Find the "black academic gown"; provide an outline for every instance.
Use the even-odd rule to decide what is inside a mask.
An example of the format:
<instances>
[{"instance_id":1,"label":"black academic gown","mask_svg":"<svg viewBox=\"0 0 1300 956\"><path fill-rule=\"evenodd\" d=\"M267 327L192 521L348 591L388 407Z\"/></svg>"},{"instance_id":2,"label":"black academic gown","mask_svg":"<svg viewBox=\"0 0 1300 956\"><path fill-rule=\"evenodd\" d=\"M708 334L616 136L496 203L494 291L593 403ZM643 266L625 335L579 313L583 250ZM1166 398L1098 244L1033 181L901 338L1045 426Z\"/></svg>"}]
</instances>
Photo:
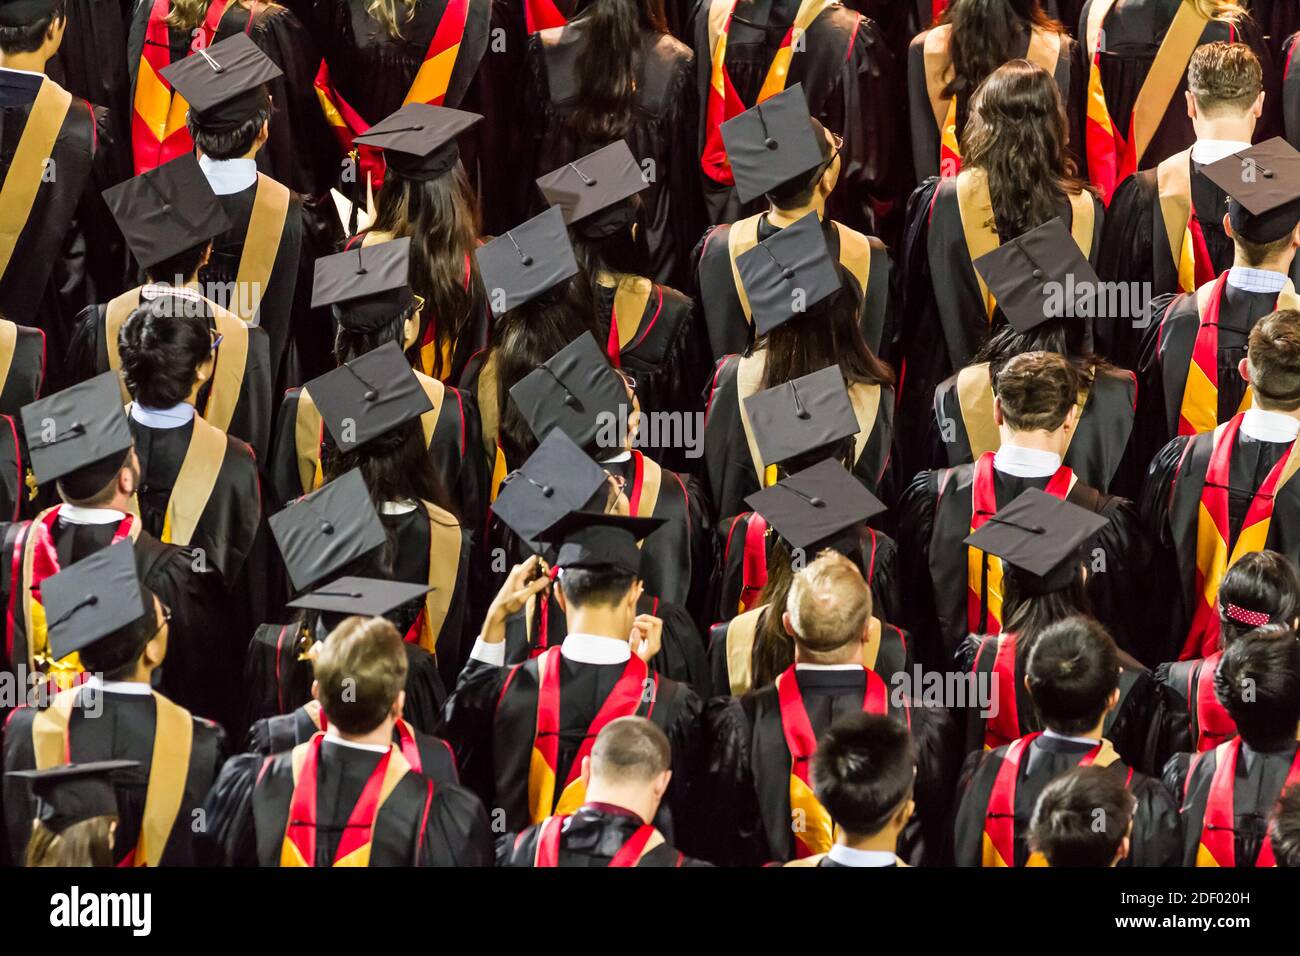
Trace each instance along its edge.
<instances>
[{"instance_id":1,"label":"black academic gown","mask_svg":"<svg viewBox=\"0 0 1300 956\"><path fill-rule=\"evenodd\" d=\"M1136 800L1129 855L1120 866L1166 867L1179 865L1182 828L1176 803L1157 779L1136 771L1119 759L1106 768L1116 774ZM1014 799L1015 866L1024 866L1029 857L1027 839L1032 813L1041 793L1054 778L1078 765L1081 759L1096 745L1039 735L1030 745L1021 760ZM981 866L986 815L996 777L1008 748L1000 747L991 751L970 753L963 771L954 831L954 862L959 866L974 867Z\"/></svg>"},{"instance_id":2,"label":"black academic gown","mask_svg":"<svg viewBox=\"0 0 1300 956\"><path fill-rule=\"evenodd\" d=\"M19 434L20 421L16 416L0 415L0 517L6 521L17 521L30 512L29 490L26 484L27 468L25 446Z\"/></svg>"},{"instance_id":3,"label":"black academic gown","mask_svg":"<svg viewBox=\"0 0 1300 956\"><path fill-rule=\"evenodd\" d=\"M103 692L89 696L82 690L82 705L74 708L67 728L71 763L124 759L138 761L141 767L113 773L118 809L118 825L114 840L114 861L119 864L138 846L155 743L156 705L152 695ZM160 860L163 866L187 866L195 863L195 831L192 824L227 755L227 737L218 725L198 717L191 717L193 729L189 761L180 802ZM22 865L36 810L28 781L7 775L12 771L37 769L31 728L37 711L25 705L12 713L4 728L4 763L3 800L9 843L15 865Z\"/></svg>"},{"instance_id":4,"label":"black academic gown","mask_svg":"<svg viewBox=\"0 0 1300 956\"><path fill-rule=\"evenodd\" d=\"M644 823L636 813L605 803L588 803L579 808L563 825L558 852L558 867L607 867L616 854ZM541 827L539 823L519 833L509 833L498 839L496 847L497 865L505 867L533 867L536 858ZM708 866L712 864L688 857L665 841L644 854L635 865L639 867L675 867Z\"/></svg>"},{"instance_id":5,"label":"black academic gown","mask_svg":"<svg viewBox=\"0 0 1300 956\"><path fill-rule=\"evenodd\" d=\"M1183 661L1170 661L1159 664L1153 671L1154 678L1166 686L1178 701L1185 721L1182 732L1187 742L1178 751L1194 752L1214 746L1236 735L1236 725L1214 693L1213 682L1221 653L1217 653L1210 658L1195 658Z\"/></svg>"},{"instance_id":6,"label":"black academic gown","mask_svg":"<svg viewBox=\"0 0 1300 956\"><path fill-rule=\"evenodd\" d=\"M1279 59L1283 69L1282 80L1282 105L1283 135L1294 148L1300 141L1300 62L1294 62L1294 50L1300 31L1286 36Z\"/></svg>"},{"instance_id":7,"label":"black academic gown","mask_svg":"<svg viewBox=\"0 0 1300 956\"><path fill-rule=\"evenodd\" d=\"M46 371L46 335L41 329L8 323L14 326L14 341L12 350L8 350L7 373L0 381L0 415L17 417L22 407L36 400L41 394ZM5 361L4 351L0 351L0 361ZM0 319L0 324L5 324L6 320Z\"/></svg>"}]
</instances>

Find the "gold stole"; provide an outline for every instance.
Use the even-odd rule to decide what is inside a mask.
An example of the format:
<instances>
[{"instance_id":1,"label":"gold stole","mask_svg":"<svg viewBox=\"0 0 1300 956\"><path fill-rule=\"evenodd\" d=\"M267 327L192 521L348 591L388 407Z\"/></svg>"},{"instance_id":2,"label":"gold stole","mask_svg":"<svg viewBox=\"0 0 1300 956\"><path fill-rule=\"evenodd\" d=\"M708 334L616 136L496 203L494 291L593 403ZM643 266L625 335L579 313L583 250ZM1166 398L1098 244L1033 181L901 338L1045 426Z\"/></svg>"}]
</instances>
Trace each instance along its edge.
<instances>
[{"instance_id":1,"label":"gold stole","mask_svg":"<svg viewBox=\"0 0 1300 956\"><path fill-rule=\"evenodd\" d=\"M654 287L653 281L649 278L632 275L617 276L602 272L597 277L598 285L615 290L612 318L616 323L619 348L620 352L632 342L638 332Z\"/></svg>"},{"instance_id":2,"label":"gold stole","mask_svg":"<svg viewBox=\"0 0 1300 956\"><path fill-rule=\"evenodd\" d=\"M727 667L731 695L738 698L748 691L752 684L752 656L760 614L770 605L764 604L737 615L728 624L725 634Z\"/></svg>"},{"instance_id":3,"label":"gold stole","mask_svg":"<svg viewBox=\"0 0 1300 956\"><path fill-rule=\"evenodd\" d=\"M184 547L189 545L215 488L227 447L227 438L225 433L209 424L196 413L193 420L193 433L166 507L161 539L165 543ZM137 496L133 495L131 501L131 512L138 517L140 513Z\"/></svg>"},{"instance_id":4,"label":"gold stole","mask_svg":"<svg viewBox=\"0 0 1300 956\"><path fill-rule=\"evenodd\" d=\"M255 325L260 304L270 280L286 221L290 199L290 189L260 172L257 177L257 187L237 273L235 291L230 302L240 320Z\"/></svg>"},{"instance_id":5,"label":"gold stole","mask_svg":"<svg viewBox=\"0 0 1300 956\"><path fill-rule=\"evenodd\" d=\"M193 738L193 726L191 713L154 691L156 715L152 753L139 840L136 848L135 865L157 867L160 862L181 807L188 775ZM50 707L36 714L32 726L32 740L37 770L43 770L69 763L68 724L81 687L59 692Z\"/></svg>"},{"instance_id":6,"label":"gold stole","mask_svg":"<svg viewBox=\"0 0 1300 956\"><path fill-rule=\"evenodd\" d=\"M12 160L0 191L0 277L5 274L12 260L18 240L27 222L37 195L44 180L44 173L71 104L72 95L46 76L41 82L20 137Z\"/></svg>"},{"instance_id":7,"label":"gold stole","mask_svg":"<svg viewBox=\"0 0 1300 956\"><path fill-rule=\"evenodd\" d=\"M496 356L494 350L485 358L476 383L476 397L479 410L484 450L488 461L492 462L489 500L494 501L507 472L505 459L499 443L500 411L498 400Z\"/></svg>"},{"instance_id":8,"label":"gold stole","mask_svg":"<svg viewBox=\"0 0 1300 956\"><path fill-rule=\"evenodd\" d=\"M1164 160L1157 166L1156 177L1160 210L1180 289L1188 293L1196 287L1195 274L1194 245L1191 239L1189 227L1192 213L1191 202L1190 161L1191 149L1189 148Z\"/></svg>"},{"instance_id":9,"label":"gold stole","mask_svg":"<svg viewBox=\"0 0 1300 956\"><path fill-rule=\"evenodd\" d=\"M3 390L10 372L17 345L18 329L16 323L0 318L0 391Z\"/></svg>"},{"instance_id":10,"label":"gold stole","mask_svg":"<svg viewBox=\"0 0 1300 956\"><path fill-rule=\"evenodd\" d=\"M972 461L978 460L985 452L997 452L1000 447L1000 434L993 415L994 397L991 385L988 363L979 363L964 368L958 373L956 387L960 413L971 450ZM1086 390L1080 392L1076 405L1079 418L1067 439L1066 452L1077 430L1091 392Z\"/></svg>"},{"instance_id":11,"label":"gold stole","mask_svg":"<svg viewBox=\"0 0 1300 956\"><path fill-rule=\"evenodd\" d=\"M435 652L438 639L454 596L461 554L461 526L451 514L426 500L420 502L428 517L430 538L428 583L433 587L425 596L424 623L419 636L419 645L431 653Z\"/></svg>"}]
</instances>

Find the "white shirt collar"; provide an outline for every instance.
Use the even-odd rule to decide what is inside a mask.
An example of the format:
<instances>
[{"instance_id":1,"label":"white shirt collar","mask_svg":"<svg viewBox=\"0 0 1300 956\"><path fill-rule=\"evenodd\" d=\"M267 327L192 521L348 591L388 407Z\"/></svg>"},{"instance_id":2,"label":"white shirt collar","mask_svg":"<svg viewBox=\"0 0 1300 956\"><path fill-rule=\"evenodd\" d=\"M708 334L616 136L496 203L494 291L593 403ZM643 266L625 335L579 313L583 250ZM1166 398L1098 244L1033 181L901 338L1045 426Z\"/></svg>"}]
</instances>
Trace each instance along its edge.
<instances>
[{"instance_id":1,"label":"white shirt collar","mask_svg":"<svg viewBox=\"0 0 1300 956\"><path fill-rule=\"evenodd\" d=\"M606 464L619 463L627 461L631 458L631 451L626 449L608 457L601 459L601 464Z\"/></svg>"},{"instance_id":2,"label":"white shirt collar","mask_svg":"<svg viewBox=\"0 0 1300 956\"><path fill-rule=\"evenodd\" d=\"M193 420L195 413L194 407L186 402L164 409L153 409L142 406L137 402L132 402L130 413L132 419L140 424L150 428L161 429L169 429L184 426Z\"/></svg>"},{"instance_id":3,"label":"white shirt collar","mask_svg":"<svg viewBox=\"0 0 1300 956\"><path fill-rule=\"evenodd\" d=\"M1257 441L1279 443L1289 443L1294 441L1300 433L1300 421L1285 414L1253 407L1246 410L1239 430L1250 438Z\"/></svg>"},{"instance_id":4,"label":"white shirt collar","mask_svg":"<svg viewBox=\"0 0 1300 956\"><path fill-rule=\"evenodd\" d=\"M1196 162L1202 165L1215 162L1246 149L1252 144L1229 140L1205 139L1194 143L1191 150L1191 158Z\"/></svg>"},{"instance_id":5,"label":"white shirt collar","mask_svg":"<svg viewBox=\"0 0 1300 956\"><path fill-rule=\"evenodd\" d=\"M1004 443L995 454L994 469L1014 477L1025 478L1051 477L1061 466L1061 457L1049 451L1021 447Z\"/></svg>"},{"instance_id":6,"label":"white shirt collar","mask_svg":"<svg viewBox=\"0 0 1300 956\"><path fill-rule=\"evenodd\" d=\"M100 692L142 696L152 694L153 690L150 684L142 682L110 681L103 681L98 675L92 675L81 686Z\"/></svg>"},{"instance_id":7,"label":"white shirt collar","mask_svg":"<svg viewBox=\"0 0 1300 956\"><path fill-rule=\"evenodd\" d=\"M203 298L199 291L188 286L151 282L141 287L140 293L142 299L152 299L167 295L198 301Z\"/></svg>"},{"instance_id":8,"label":"white shirt collar","mask_svg":"<svg viewBox=\"0 0 1300 956\"><path fill-rule=\"evenodd\" d=\"M199 157L199 165L214 193L218 195L227 195L243 191L256 183L257 177L256 160L249 158L219 160L204 155Z\"/></svg>"},{"instance_id":9,"label":"white shirt collar","mask_svg":"<svg viewBox=\"0 0 1300 956\"><path fill-rule=\"evenodd\" d=\"M1043 736L1065 741L1077 743L1084 743L1096 746L1100 741L1095 738L1062 734L1049 729L1043 729Z\"/></svg>"},{"instance_id":10,"label":"white shirt collar","mask_svg":"<svg viewBox=\"0 0 1300 956\"><path fill-rule=\"evenodd\" d=\"M336 734L332 726L326 729L325 740L329 743L353 749L378 753L387 753L391 749L391 745L383 745L367 744L346 740Z\"/></svg>"},{"instance_id":11,"label":"white shirt collar","mask_svg":"<svg viewBox=\"0 0 1300 956\"><path fill-rule=\"evenodd\" d=\"M34 71L25 70L11 67L0 67L0 71L4 71L23 75L36 76L44 78L46 74Z\"/></svg>"},{"instance_id":12,"label":"white shirt collar","mask_svg":"<svg viewBox=\"0 0 1300 956\"><path fill-rule=\"evenodd\" d=\"M125 517L125 513L112 509L80 507L76 505L64 503L60 505L57 514L58 520L77 525L100 525L121 522Z\"/></svg>"},{"instance_id":13,"label":"white shirt collar","mask_svg":"<svg viewBox=\"0 0 1300 956\"><path fill-rule=\"evenodd\" d=\"M1233 265L1229 270L1227 280L1228 284L1240 290L1255 293L1273 293L1280 292L1286 285L1288 278L1286 274L1270 270L1265 270Z\"/></svg>"},{"instance_id":14,"label":"white shirt collar","mask_svg":"<svg viewBox=\"0 0 1300 956\"><path fill-rule=\"evenodd\" d=\"M597 664L618 664L627 662L631 655L630 644L626 641L604 636L570 632L565 637L561 647L561 653L567 659L578 663Z\"/></svg>"},{"instance_id":15,"label":"white shirt collar","mask_svg":"<svg viewBox=\"0 0 1300 956\"><path fill-rule=\"evenodd\" d=\"M388 515L400 515L409 513L415 510L416 506L415 502L408 500L403 501L388 501L382 502L379 509L381 514Z\"/></svg>"},{"instance_id":16,"label":"white shirt collar","mask_svg":"<svg viewBox=\"0 0 1300 956\"><path fill-rule=\"evenodd\" d=\"M895 853L890 851L860 850L838 843L833 845L827 854L828 858L841 865L851 867L883 867L897 864L897 857Z\"/></svg>"},{"instance_id":17,"label":"white shirt collar","mask_svg":"<svg viewBox=\"0 0 1300 956\"><path fill-rule=\"evenodd\" d=\"M830 664L796 663L796 670L819 671L845 671L864 670L863 665L859 664Z\"/></svg>"}]
</instances>

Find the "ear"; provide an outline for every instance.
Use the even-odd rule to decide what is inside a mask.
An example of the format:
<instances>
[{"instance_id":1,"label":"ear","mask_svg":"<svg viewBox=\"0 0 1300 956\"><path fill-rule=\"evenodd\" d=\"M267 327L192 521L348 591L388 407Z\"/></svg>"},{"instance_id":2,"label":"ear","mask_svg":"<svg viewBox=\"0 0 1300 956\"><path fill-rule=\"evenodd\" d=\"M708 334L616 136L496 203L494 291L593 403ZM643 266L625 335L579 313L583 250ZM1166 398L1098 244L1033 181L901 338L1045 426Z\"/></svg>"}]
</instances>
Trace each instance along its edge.
<instances>
[{"instance_id":1,"label":"ear","mask_svg":"<svg viewBox=\"0 0 1300 956\"><path fill-rule=\"evenodd\" d=\"M391 714L395 719L399 718L403 715L406 696L405 690L400 690L395 699Z\"/></svg>"},{"instance_id":2,"label":"ear","mask_svg":"<svg viewBox=\"0 0 1300 956\"><path fill-rule=\"evenodd\" d=\"M1000 426L1005 425L1005 417L1000 397L994 396L993 414L995 425Z\"/></svg>"},{"instance_id":3,"label":"ear","mask_svg":"<svg viewBox=\"0 0 1300 956\"><path fill-rule=\"evenodd\" d=\"M404 349L409 348L414 345L419 335L420 321L420 311L416 310L404 321L403 328L403 339Z\"/></svg>"},{"instance_id":4,"label":"ear","mask_svg":"<svg viewBox=\"0 0 1300 956\"><path fill-rule=\"evenodd\" d=\"M1229 214L1225 212L1222 222L1223 228L1227 236L1231 239L1235 239L1236 235L1232 227Z\"/></svg>"},{"instance_id":5,"label":"ear","mask_svg":"<svg viewBox=\"0 0 1300 956\"><path fill-rule=\"evenodd\" d=\"M313 680L311 687L311 698L320 702L320 686L318 681Z\"/></svg>"},{"instance_id":6,"label":"ear","mask_svg":"<svg viewBox=\"0 0 1300 956\"><path fill-rule=\"evenodd\" d=\"M1249 365L1247 356L1239 360L1238 369L1239 374L1242 379L1249 382Z\"/></svg>"},{"instance_id":7,"label":"ear","mask_svg":"<svg viewBox=\"0 0 1300 956\"><path fill-rule=\"evenodd\" d=\"M559 576L553 582L551 590L552 595L554 596L561 611L567 614L567 600Z\"/></svg>"},{"instance_id":8,"label":"ear","mask_svg":"<svg viewBox=\"0 0 1300 956\"><path fill-rule=\"evenodd\" d=\"M1122 840L1117 850L1115 859L1112 864L1112 866L1129 857L1131 846L1131 838L1127 834Z\"/></svg>"},{"instance_id":9,"label":"ear","mask_svg":"<svg viewBox=\"0 0 1300 956\"><path fill-rule=\"evenodd\" d=\"M589 755L582 756L580 771L580 778L585 788L589 786L591 773L591 760Z\"/></svg>"},{"instance_id":10,"label":"ear","mask_svg":"<svg viewBox=\"0 0 1300 956\"><path fill-rule=\"evenodd\" d=\"M1106 711L1108 713L1114 710L1118 705L1120 698L1120 691L1118 687L1112 691L1107 700Z\"/></svg>"},{"instance_id":11,"label":"ear","mask_svg":"<svg viewBox=\"0 0 1300 956\"><path fill-rule=\"evenodd\" d=\"M1195 98L1190 91L1185 91L1185 96L1187 111L1187 116L1194 121L1197 119L1197 110Z\"/></svg>"},{"instance_id":12,"label":"ear","mask_svg":"<svg viewBox=\"0 0 1300 956\"><path fill-rule=\"evenodd\" d=\"M1257 119L1262 116L1266 94L1262 89L1251 109L1251 114Z\"/></svg>"},{"instance_id":13,"label":"ear","mask_svg":"<svg viewBox=\"0 0 1300 956\"><path fill-rule=\"evenodd\" d=\"M1064 420L1062 427L1067 431L1073 430L1077 426L1079 418L1079 407L1077 404L1070 407Z\"/></svg>"},{"instance_id":14,"label":"ear","mask_svg":"<svg viewBox=\"0 0 1300 956\"><path fill-rule=\"evenodd\" d=\"M782 613L782 624L785 631L790 637L794 638L796 634L792 624L791 616L788 611Z\"/></svg>"},{"instance_id":15,"label":"ear","mask_svg":"<svg viewBox=\"0 0 1300 956\"><path fill-rule=\"evenodd\" d=\"M666 770L653 781L652 786L656 799L661 799L666 792L672 777L672 770Z\"/></svg>"}]
</instances>

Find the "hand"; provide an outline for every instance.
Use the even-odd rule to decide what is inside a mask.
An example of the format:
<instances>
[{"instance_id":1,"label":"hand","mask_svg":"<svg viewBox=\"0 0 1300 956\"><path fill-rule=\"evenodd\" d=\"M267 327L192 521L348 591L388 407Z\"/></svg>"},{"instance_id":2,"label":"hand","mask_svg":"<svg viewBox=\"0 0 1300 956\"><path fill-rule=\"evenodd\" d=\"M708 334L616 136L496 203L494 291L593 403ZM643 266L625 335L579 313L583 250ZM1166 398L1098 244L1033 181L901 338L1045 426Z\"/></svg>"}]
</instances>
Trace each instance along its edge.
<instances>
[{"instance_id":1,"label":"hand","mask_svg":"<svg viewBox=\"0 0 1300 956\"><path fill-rule=\"evenodd\" d=\"M519 612L533 596L550 587L549 566L540 556L534 555L511 569L505 581L488 610L480 636L485 643L499 643L505 639L504 623L507 617Z\"/></svg>"},{"instance_id":2,"label":"hand","mask_svg":"<svg viewBox=\"0 0 1300 956\"><path fill-rule=\"evenodd\" d=\"M639 614L634 620L629 641L634 654L644 661L648 662L661 650L663 622L660 618L647 614Z\"/></svg>"}]
</instances>

